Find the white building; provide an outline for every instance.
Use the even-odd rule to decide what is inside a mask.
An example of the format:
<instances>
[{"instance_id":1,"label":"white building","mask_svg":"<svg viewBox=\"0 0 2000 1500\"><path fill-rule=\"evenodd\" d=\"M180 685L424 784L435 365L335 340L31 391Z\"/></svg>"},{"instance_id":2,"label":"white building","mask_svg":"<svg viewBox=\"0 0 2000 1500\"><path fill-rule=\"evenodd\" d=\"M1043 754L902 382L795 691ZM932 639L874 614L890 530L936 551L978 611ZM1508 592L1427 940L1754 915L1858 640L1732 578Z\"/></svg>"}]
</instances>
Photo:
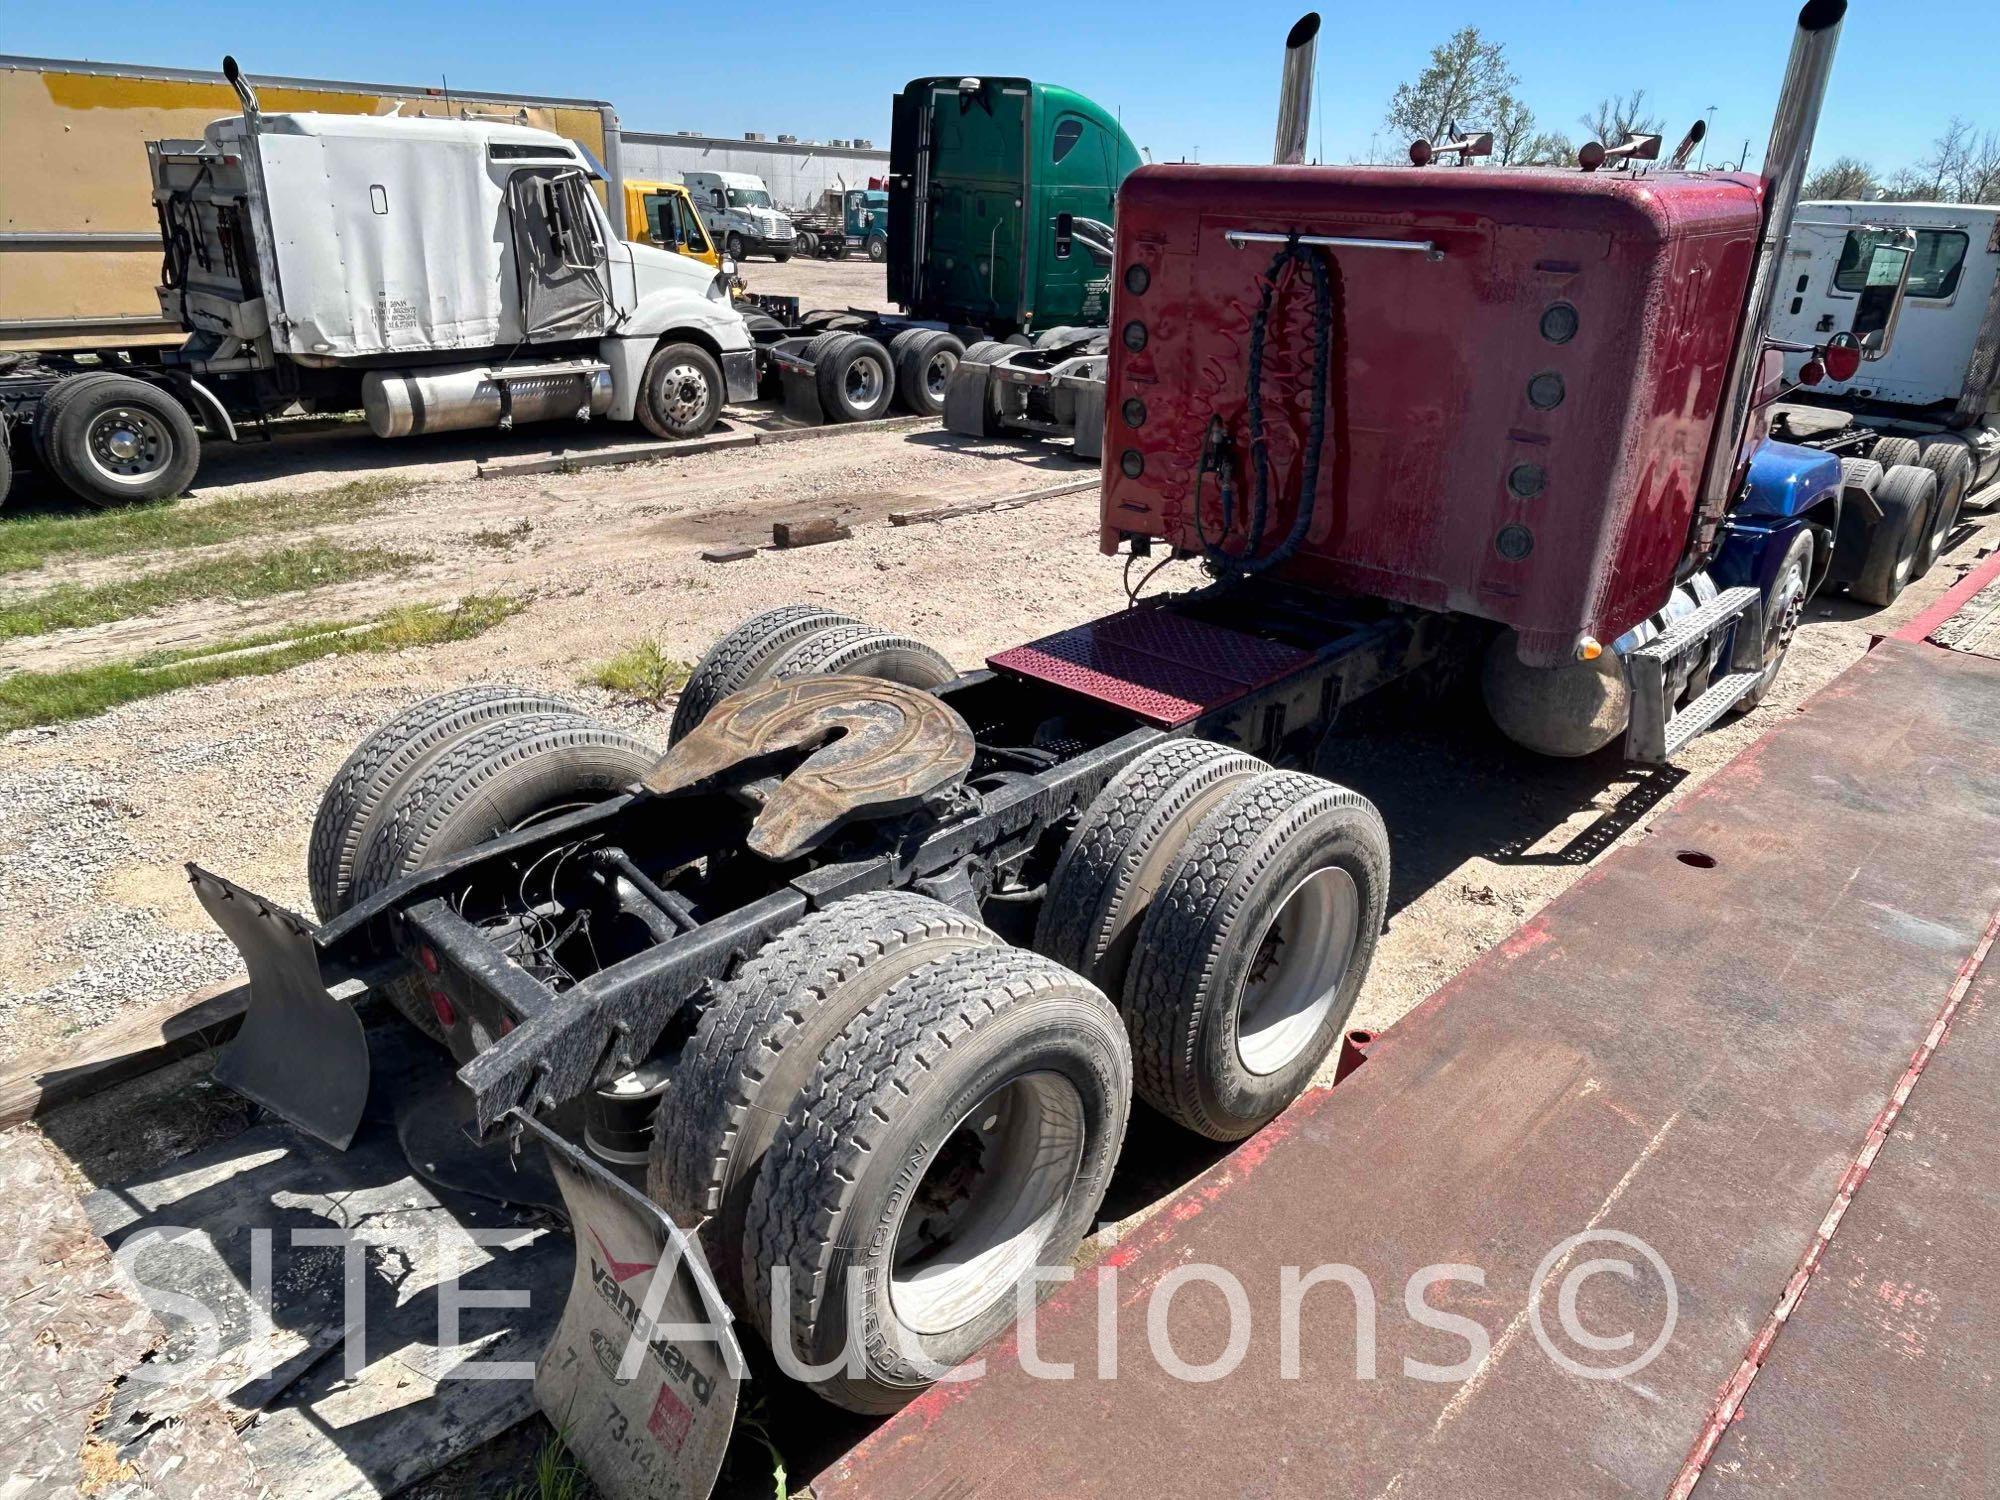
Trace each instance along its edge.
<instances>
[{"instance_id":1,"label":"white building","mask_svg":"<svg viewBox=\"0 0 2000 1500\"><path fill-rule=\"evenodd\" d=\"M756 175L765 182L780 210L805 210L816 206L824 190L861 188L889 173L889 151L851 142L810 142L787 139L731 139L694 134L621 131L622 170L626 177L637 180L678 181L685 172L730 172Z\"/></svg>"}]
</instances>

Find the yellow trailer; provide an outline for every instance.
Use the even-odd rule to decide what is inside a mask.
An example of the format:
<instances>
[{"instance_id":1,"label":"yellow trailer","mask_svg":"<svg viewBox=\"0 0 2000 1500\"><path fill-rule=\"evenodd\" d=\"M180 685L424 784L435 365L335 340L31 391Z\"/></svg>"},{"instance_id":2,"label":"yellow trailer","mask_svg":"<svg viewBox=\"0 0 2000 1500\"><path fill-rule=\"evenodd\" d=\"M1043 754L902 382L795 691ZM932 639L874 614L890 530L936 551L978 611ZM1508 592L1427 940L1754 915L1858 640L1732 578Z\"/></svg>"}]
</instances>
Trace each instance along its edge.
<instances>
[{"instance_id":1,"label":"yellow trailer","mask_svg":"<svg viewBox=\"0 0 2000 1500\"><path fill-rule=\"evenodd\" d=\"M84 350L178 344L186 333L163 319L155 291L160 279L162 249L146 155L146 141L198 137L211 121L240 112L238 98L220 73L0 55L0 138L7 143L8 167L0 176L0 349ZM609 102L277 77L252 78L266 111L505 118L556 132L584 147L605 170L599 193L615 216L623 199L617 115ZM646 225L634 221L625 232L634 239L649 239Z\"/></svg>"}]
</instances>

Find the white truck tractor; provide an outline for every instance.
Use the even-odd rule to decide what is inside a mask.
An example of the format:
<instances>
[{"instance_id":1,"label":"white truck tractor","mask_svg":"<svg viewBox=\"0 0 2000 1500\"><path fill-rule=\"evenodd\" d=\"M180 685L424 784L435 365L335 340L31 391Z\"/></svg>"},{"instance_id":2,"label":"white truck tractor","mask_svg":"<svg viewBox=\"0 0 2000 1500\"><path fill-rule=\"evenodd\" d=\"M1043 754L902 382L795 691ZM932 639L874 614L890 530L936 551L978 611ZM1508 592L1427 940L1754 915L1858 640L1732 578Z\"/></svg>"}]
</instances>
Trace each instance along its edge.
<instances>
[{"instance_id":1,"label":"white truck tractor","mask_svg":"<svg viewBox=\"0 0 2000 1500\"><path fill-rule=\"evenodd\" d=\"M182 346L143 362L125 357L51 373L34 391L14 391L9 419L28 424L41 459L72 491L95 504L154 499L181 493L198 468L197 426L229 439L275 415L364 409L371 431L383 438L556 419L636 421L662 439L706 433L726 400L754 397L757 377L753 340L728 291L729 273L683 255L621 239L592 186L604 172L581 146L550 132L511 123L306 113L264 115L231 58L224 62L244 112L209 124L202 139L152 141L147 147L164 248L162 311L189 334Z\"/></svg>"},{"instance_id":2,"label":"white truck tractor","mask_svg":"<svg viewBox=\"0 0 2000 1500\"><path fill-rule=\"evenodd\" d=\"M730 172L685 172L682 177L712 236L722 244L726 257L740 262L752 254L769 254L776 262L788 261L794 252L797 230L788 216L774 207L772 196L764 181L756 175Z\"/></svg>"},{"instance_id":3,"label":"white truck tractor","mask_svg":"<svg viewBox=\"0 0 2000 1500\"><path fill-rule=\"evenodd\" d=\"M1779 407L1773 435L1841 453L1848 460L1848 490L1871 502L1843 507L1841 547L1857 558L1866 550L1844 532L1880 520L1882 478L1901 464L1931 469L1938 478L1925 515L1915 518L1887 576L1892 590L1926 572L1944 547L1962 511L2000 502L2000 205L1822 201L1800 203L1792 229L1785 272L1770 322L1771 339L1786 352L1785 377L1802 383ZM1857 359L1834 371L1812 351L1839 330L1852 330Z\"/></svg>"}]
</instances>

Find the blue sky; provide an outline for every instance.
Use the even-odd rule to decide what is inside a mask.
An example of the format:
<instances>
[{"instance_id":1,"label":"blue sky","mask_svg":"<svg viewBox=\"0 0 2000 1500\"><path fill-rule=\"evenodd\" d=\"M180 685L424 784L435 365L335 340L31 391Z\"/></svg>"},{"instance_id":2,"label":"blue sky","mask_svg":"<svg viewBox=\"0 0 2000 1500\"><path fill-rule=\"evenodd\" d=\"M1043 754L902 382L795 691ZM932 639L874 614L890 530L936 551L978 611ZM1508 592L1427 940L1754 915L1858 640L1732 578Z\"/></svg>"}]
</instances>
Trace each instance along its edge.
<instances>
[{"instance_id":1,"label":"blue sky","mask_svg":"<svg viewBox=\"0 0 2000 1500\"><path fill-rule=\"evenodd\" d=\"M587 7L569 36L552 29L561 8L498 0L471 9L412 0L265 0L233 4L14 3L0 34L6 52L212 68L227 49L254 72L426 84L445 74L456 87L610 98L628 129L869 137L887 144L889 96L909 77L938 73L1021 74L1074 87L1121 113L1134 140L1161 160L1250 161L1269 157L1281 37L1304 6L1297 0L1055 6L871 3L819 6L751 0L716 6ZM1796 7L1779 0L1668 0L1633 11L1612 1L1503 0L1483 6L1324 4L1315 135L1333 161L1403 145L1375 137L1391 89L1419 71L1432 45L1468 21L1503 43L1542 126L1581 136L1576 117L1602 96L1641 87L1669 122L1669 145L1696 116L1716 107L1710 154L1760 153ZM1953 112L2000 131L2000 65L1991 60L1992 0L1853 0L1815 159L1857 153L1885 171L1919 157Z\"/></svg>"}]
</instances>

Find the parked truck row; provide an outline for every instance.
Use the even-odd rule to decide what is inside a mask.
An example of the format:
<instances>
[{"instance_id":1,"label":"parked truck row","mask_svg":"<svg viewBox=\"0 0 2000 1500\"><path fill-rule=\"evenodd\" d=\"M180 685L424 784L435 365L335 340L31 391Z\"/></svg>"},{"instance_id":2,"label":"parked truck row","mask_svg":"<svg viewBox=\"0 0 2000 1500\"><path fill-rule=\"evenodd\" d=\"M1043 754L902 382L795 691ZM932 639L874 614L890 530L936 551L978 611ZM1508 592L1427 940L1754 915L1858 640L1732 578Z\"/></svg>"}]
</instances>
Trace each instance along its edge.
<instances>
[{"instance_id":1,"label":"parked truck row","mask_svg":"<svg viewBox=\"0 0 2000 1500\"><path fill-rule=\"evenodd\" d=\"M52 165L70 149L67 103L105 104L98 148L139 121L201 121L201 136L146 141L152 230L10 233L4 244L13 349L0 352L0 497L16 457L36 462L88 503L110 504L177 494L195 474L201 438L235 441L279 416L360 408L379 437L565 418L637 420L662 437L698 436L730 401L764 390L805 420L861 420L902 409L939 415L969 346L968 378L1033 341L1069 349L1108 313L1109 222L1117 186L1139 157L1112 116L1074 92L1022 79L919 79L898 95L890 187L840 193L838 226L804 233L813 248L853 248L884 261L899 314L837 309L801 314L794 299L752 299L732 325L735 260L754 248L789 256L801 237L753 176L688 171L682 183L619 176L616 119L606 104L468 96L413 99L296 79L276 85L293 110L267 111L239 72L225 86L243 114L217 122L206 78L115 69L67 71L17 61L3 72L9 115L48 140ZM1076 409L1062 388L989 404L981 384L972 430L1071 430ZM429 198L369 175L372 159L462 182L462 193ZM539 210L519 195L536 162L570 180ZM497 276L515 305L467 319L477 278ZM648 361L673 343L701 351L677 362L649 386ZM50 281L69 290L63 313L29 312ZM149 272L152 312L135 313L127 281ZM324 254L313 237L337 225L355 252ZM100 205L112 220L135 218L121 188ZM312 175L318 154L348 163L343 175ZM525 227L538 211L549 219L546 246ZM103 169L77 162L76 181L98 184ZM32 211L89 217L83 204ZM426 241L442 246L436 268L423 264ZM656 251L690 263L671 275Z\"/></svg>"}]
</instances>

